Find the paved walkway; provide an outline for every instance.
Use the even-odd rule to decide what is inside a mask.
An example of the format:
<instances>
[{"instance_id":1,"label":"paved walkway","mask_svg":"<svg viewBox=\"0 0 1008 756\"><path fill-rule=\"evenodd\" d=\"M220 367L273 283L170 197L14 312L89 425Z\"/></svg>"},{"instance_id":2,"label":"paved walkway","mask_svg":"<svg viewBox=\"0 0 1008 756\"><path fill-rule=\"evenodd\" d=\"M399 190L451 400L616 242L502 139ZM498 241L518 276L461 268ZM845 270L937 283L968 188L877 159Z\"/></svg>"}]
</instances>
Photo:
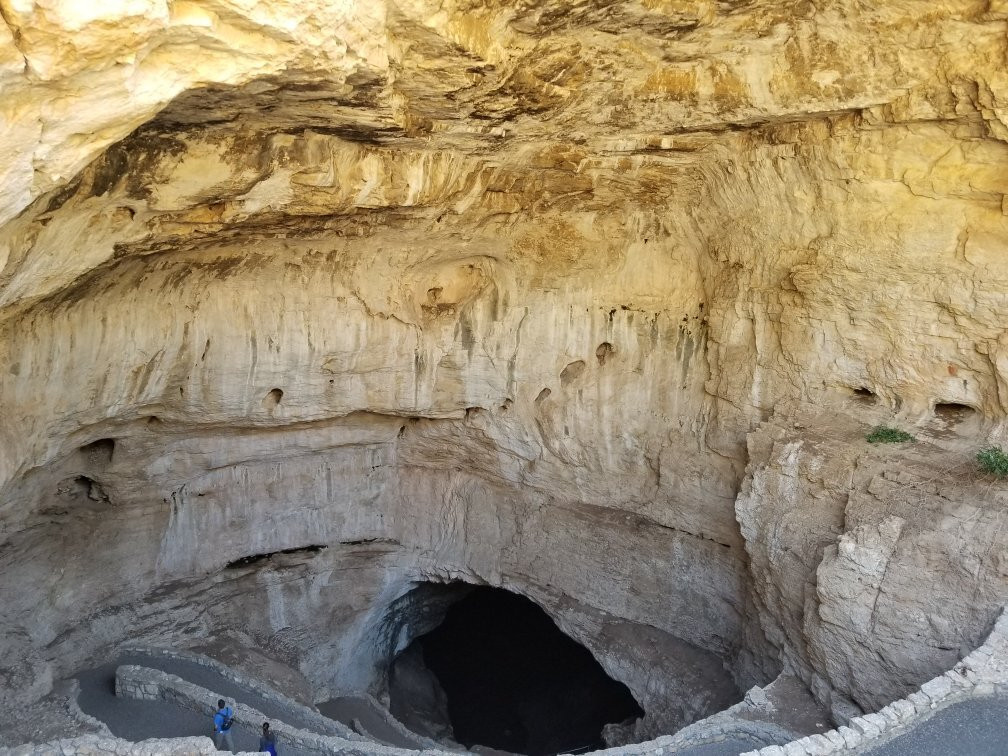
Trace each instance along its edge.
<instances>
[{"instance_id":1,"label":"paved walkway","mask_svg":"<svg viewBox=\"0 0 1008 756\"><path fill-rule=\"evenodd\" d=\"M239 701L262 712L268 717L310 732L317 732L317 727L297 707L281 705L239 685L210 668L188 661L146 654L125 654L113 662L76 674L82 689L77 701L84 712L103 721L114 735L133 741L156 737L178 737L209 734L217 697L225 698L229 703ZM121 664L134 664L164 671L215 692L214 700L207 702L207 715L203 716L166 702L139 701L115 696L115 670ZM372 736L403 747L417 747L385 722L367 699L345 698L327 702L323 715L349 726L356 717ZM233 732L237 749L254 751L258 744L259 734L236 725ZM309 756L314 752L306 752L293 748L284 748L280 752L286 756Z\"/></svg>"},{"instance_id":2,"label":"paved walkway","mask_svg":"<svg viewBox=\"0 0 1008 756\"><path fill-rule=\"evenodd\" d=\"M752 741L730 740L690 747L680 750L671 751L669 756L737 756L741 753L753 750L755 746Z\"/></svg>"},{"instance_id":3,"label":"paved walkway","mask_svg":"<svg viewBox=\"0 0 1008 756\"><path fill-rule=\"evenodd\" d=\"M316 708L326 716L349 725L356 718L367 733L387 744L403 748L418 749L424 747L416 740L410 740L386 722L381 712L377 711L374 704L365 698L344 696L319 703Z\"/></svg>"},{"instance_id":4,"label":"paved walkway","mask_svg":"<svg viewBox=\"0 0 1008 756\"><path fill-rule=\"evenodd\" d=\"M150 738L160 738L198 736L210 736L212 732L212 716L215 702L208 702L206 715L202 716L188 709L161 701L143 701L117 697L114 692L115 671L119 661L77 674L81 689L78 701L81 710L105 723L114 735L134 742ZM258 748L258 733L236 724L232 731L237 750L254 751ZM279 753L283 756L318 756L298 749L282 747Z\"/></svg>"},{"instance_id":5,"label":"paved walkway","mask_svg":"<svg viewBox=\"0 0 1008 756\"><path fill-rule=\"evenodd\" d=\"M297 707L284 706L242 687L214 670L193 662L155 655L125 654L113 662L76 674L82 688L77 702L84 712L104 721L114 735L133 741L151 738L209 735L212 729L211 721L217 697L223 697L230 703L239 701L289 725L313 732L317 729ZM213 691L215 700L208 701L206 716L163 701L142 701L115 696L115 670L121 664L133 664L161 670ZM370 701L361 698L345 697L319 704L321 714L349 725L356 717L369 733L392 745L408 748L419 748L387 724ZM753 749L752 741L727 740L674 751L675 756L734 756ZM254 751L258 744L259 733L236 724L233 730L236 749ZM318 756L313 752L286 746L280 741L280 756ZM884 756L896 756L905 752L895 751ZM1005 750L988 752L1004 754Z\"/></svg>"},{"instance_id":6,"label":"paved walkway","mask_svg":"<svg viewBox=\"0 0 1008 756\"><path fill-rule=\"evenodd\" d=\"M867 752L871 756L985 756L1005 756L1008 752L1008 696L994 696L963 701L944 709L906 733L879 747Z\"/></svg>"}]
</instances>

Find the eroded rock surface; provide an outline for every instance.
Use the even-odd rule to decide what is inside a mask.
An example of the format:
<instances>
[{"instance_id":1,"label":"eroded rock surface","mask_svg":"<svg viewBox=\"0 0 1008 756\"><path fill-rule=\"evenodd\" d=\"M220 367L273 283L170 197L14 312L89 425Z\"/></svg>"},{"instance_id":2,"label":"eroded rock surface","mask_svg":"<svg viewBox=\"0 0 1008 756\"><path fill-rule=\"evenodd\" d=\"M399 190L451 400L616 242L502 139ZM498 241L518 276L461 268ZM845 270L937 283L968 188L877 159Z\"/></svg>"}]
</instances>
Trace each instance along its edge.
<instances>
[{"instance_id":1,"label":"eroded rock surface","mask_svg":"<svg viewBox=\"0 0 1008 756\"><path fill-rule=\"evenodd\" d=\"M1008 385L1005 64L1008 7L998 0L888 3L677 0L634 2L154 2L0 2L6 24L0 54L3 177L0 204L0 600L3 696L19 703L46 694L55 680L129 639L192 645L229 633L301 667L320 701L331 691L382 686L388 661L417 631L389 612L418 582L459 580L503 586L533 598L631 690L648 714L634 737L672 730L724 704L715 697L683 696L683 682L731 675L742 690L789 670L841 717L905 693L979 642L1006 596L1000 484L971 463L979 446L1004 440ZM868 449L862 437L877 422L904 425L923 440L896 450Z\"/></svg>"},{"instance_id":2,"label":"eroded rock surface","mask_svg":"<svg viewBox=\"0 0 1008 756\"><path fill-rule=\"evenodd\" d=\"M795 423L768 423L750 436L751 472L737 503L737 512L752 560L750 568L763 627L769 640L812 689L832 704L838 717L850 712L851 698L863 711L872 711L901 696L932 670L950 666L984 640L1004 604L1005 544L1000 525L1005 487L978 476L969 446L947 436L940 421L924 424L912 449L875 448L864 442L865 423L810 409L794 414ZM863 421L877 412L860 410Z\"/></svg>"}]
</instances>

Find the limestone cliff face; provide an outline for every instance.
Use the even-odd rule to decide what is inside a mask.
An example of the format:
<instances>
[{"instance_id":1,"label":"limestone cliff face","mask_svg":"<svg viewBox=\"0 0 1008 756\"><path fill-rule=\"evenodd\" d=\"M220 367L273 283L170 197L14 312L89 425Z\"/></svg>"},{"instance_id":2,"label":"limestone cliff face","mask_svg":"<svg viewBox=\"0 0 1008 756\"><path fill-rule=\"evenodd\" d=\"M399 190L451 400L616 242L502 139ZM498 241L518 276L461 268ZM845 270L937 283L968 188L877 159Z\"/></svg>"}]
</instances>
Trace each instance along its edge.
<instances>
[{"instance_id":1,"label":"limestone cliff face","mask_svg":"<svg viewBox=\"0 0 1008 756\"><path fill-rule=\"evenodd\" d=\"M864 442L864 427L885 418L885 409L852 406L844 417L832 410L804 408L791 414L788 421L766 423L749 438L750 470L735 508L751 559L750 570L763 628L771 644L780 650L788 667L799 672L809 686L841 716L853 703L865 710L880 708L936 667L952 665L980 643L1004 605L1005 544L1000 525L1005 487L976 474L967 419L937 417L920 425L912 451L872 447Z\"/></svg>"},{"instance_id":2,"label":"limestone cliff face","mask_svg":"<svg viewBox=\"0 0 1008 756\"><path fill-rule=\"evenodd\" d=\"M513 588L537 600L632 690L650 714L639 735L671 729L725 704L724 658L743 687L790 668L839 713L884 702L925 679L982 636L1005 597L1004 538L996 524L1001 488L969 466L976 447L1008 438L1008 260L1004 197L1008 189L1008 5L992 1L886 3L677 0L542 2L116 2L85 10L80 3L0 0L8 32L0 47L3 177L0 187L0 624L8 666L0 690L44 693L51 680L129 637L193 642L209 633L237 632L303 665L317 688L372 685L408 633L387 612L417 581L459 578ZM875 421L917 427L919 443L902 451L871 452L861 439ZM262 569L224 567L241 557L309 546ZM934 404L967 406L950 422ZM722 693L683 699L697 684ZM953 460L960 485L944 483Z\"/></svg>"}]
</instances>

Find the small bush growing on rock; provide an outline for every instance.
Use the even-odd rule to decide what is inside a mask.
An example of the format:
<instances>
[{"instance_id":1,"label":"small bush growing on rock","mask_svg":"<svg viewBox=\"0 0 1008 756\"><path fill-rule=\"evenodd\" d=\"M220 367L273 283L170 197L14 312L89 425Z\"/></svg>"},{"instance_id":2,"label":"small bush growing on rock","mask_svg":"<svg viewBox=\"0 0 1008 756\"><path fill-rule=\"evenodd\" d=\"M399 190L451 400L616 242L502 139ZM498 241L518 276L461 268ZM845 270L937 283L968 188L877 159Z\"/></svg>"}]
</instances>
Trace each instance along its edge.
<instances>
[{"instance_id":1,"label":"small bush growing on rock","mask_svg":"<svg viewBox=\"0 0 1008 756\"><path fill-rule=\"evenodd\" d=\"M866 440L870 443L897 443L915 440L914 436L904 431L894 428L886 426L877 426L866 436Z\"/></svg>"},{"instance_id":2,"label":"small bush growing on rock","mask_svg":"<svg viewBox=\"0 0 1008 756\"><path fill-rule=\"evenodd\" d=\"M1002 477L1008 477L1008 455L1000 447L992 446L982 450L977 454L976 458L981 467L987 472Z\"/></svg>"}]
</instances>

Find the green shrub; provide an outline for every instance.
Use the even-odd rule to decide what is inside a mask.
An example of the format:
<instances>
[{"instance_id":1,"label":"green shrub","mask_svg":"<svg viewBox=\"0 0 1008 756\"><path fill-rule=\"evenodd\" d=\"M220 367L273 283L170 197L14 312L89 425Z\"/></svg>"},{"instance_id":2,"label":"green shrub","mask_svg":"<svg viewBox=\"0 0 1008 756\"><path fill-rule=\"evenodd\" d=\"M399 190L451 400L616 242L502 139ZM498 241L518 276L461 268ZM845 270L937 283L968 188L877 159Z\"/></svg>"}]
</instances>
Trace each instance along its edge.
<instances>
[{"instance_id":1,"label":"green shrub","mask_svg":"<svg viewBox=\"0 0 1008 756\"><path fill-rule=\"evenodd\" d=\"M998 447L992 446L982 450L976 455L976 459L980 465L986 472L991 473L1000 477L1008 477L1008 455Z\"/></svg>"},{"instance_id":2,"label":"green shrub","mask_svg":"<svg viewBox=\"0 0 1008 756\"><path fill-rule=\"evenodd\" d=\"M866 436L866 440L870 443L897 443L915 440L914 436L901 430L886 426L877 426Z\"/></svg>"}]
</instances>

